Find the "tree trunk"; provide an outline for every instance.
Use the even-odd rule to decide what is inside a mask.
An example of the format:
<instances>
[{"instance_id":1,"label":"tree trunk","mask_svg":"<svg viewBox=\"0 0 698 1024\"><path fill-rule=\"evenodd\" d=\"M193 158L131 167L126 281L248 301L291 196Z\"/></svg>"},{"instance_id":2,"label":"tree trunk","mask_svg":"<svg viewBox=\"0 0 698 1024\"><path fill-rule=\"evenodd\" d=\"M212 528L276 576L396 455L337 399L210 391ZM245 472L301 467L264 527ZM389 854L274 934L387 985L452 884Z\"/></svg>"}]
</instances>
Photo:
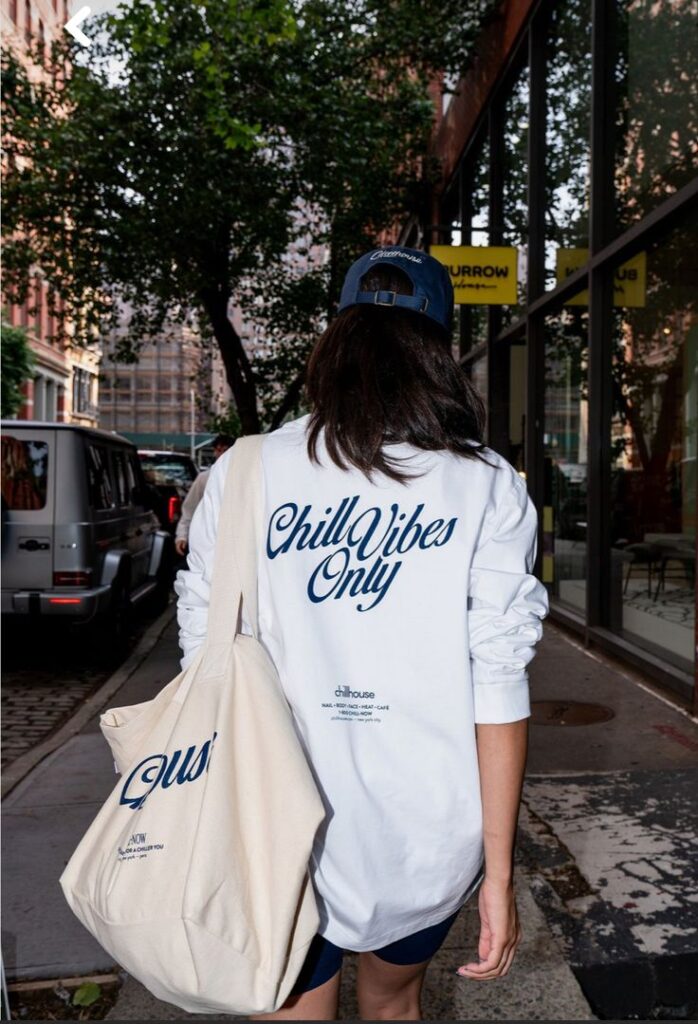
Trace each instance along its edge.
<instances>
[{"instance_id":1,"label":"tree trunk","mask_svg":"<svg viewBox=\"0 0 698 1024\"><path fill-rule=\"evenodd\" d=\"M650 457L645 437L639 410L629 402L622 389L622 383L614 373L612 384L618 408L622 411L631 427L641 467L646 470Z\"/></svg>"},{"instance_id":2,"label":"tree trunk","mask_svg":"<svg viewBox=\"0 0 698 1024\"><path fill-rule=\"evenodd\" d=\"M663 384L661 395L661 406L652 443L652 451L648 466L649 472L664 473L676 431L677 422L681 409L680 386L682 371L682 347L679 345L674 362L666 370L666 378Z\"/></svg>"},{"instance_id":3,"label":"tree trunk","mask_svg":"<svg viewBox=\"0 0 698 1024\"><path fill-rule=\"evenodd\" d=\"M241 341L227 314L230 295L211 289L204 289L201 294L201 301L209 317L225 368L227 381L232 391L244 434L260 433L260 423L257 405L256 384L253 370Z\"/></svg>"},{"instance_id":4,"label":"tree trunk","mask_svg":"<svg viewBox=\"0 0 698 1024\"><path fill-rule=\"evenodd\" d=\"M622 410L631 426L642 469L646 472L664 471L673 439L675 427L676 411L675 395L682 368L682 349L679 345L673 362L664 369L666 377L661 389L661 400L660 411L654 435L651 439L651 451L648 446L643 427L640 409L628 401L622 390L621 382L614 373L613 388L618 408Z\"/></svg>"}]
</instances>

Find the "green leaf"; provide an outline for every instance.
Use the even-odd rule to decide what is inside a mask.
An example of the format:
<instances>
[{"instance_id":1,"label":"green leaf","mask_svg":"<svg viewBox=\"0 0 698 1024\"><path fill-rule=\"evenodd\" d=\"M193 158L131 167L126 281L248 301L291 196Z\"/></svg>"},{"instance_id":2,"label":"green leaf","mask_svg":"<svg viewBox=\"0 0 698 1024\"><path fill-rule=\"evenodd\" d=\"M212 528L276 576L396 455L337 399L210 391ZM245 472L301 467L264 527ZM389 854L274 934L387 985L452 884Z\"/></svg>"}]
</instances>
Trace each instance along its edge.
<instances>
[{"instance_id":1,"label":"green leaf","mask_svg":"<svg viewBox=\"0 0 698 1024\"><path fill-rule=\"evenodd\" d=\"M0 394L1 416L6 417L16 415L22 403L22 384L31 377L35 361L34 356L30 348L26 330L20 327L12 327L3 317L0 344L0 376L2 380L2 387Z\"/></svg>"},{"instance_id":2,"label":"green leaf","mask_svg":"<svg viewBox=\"0 0 698 1024\"><path fill-rule=\"evenodd\" d=\"M88 982L79 986L74 993L72 1001L73 1005L88 1007L92 1005L101 998L101 988L99 984L92 982Z\"/></svg>"}]
</instances>

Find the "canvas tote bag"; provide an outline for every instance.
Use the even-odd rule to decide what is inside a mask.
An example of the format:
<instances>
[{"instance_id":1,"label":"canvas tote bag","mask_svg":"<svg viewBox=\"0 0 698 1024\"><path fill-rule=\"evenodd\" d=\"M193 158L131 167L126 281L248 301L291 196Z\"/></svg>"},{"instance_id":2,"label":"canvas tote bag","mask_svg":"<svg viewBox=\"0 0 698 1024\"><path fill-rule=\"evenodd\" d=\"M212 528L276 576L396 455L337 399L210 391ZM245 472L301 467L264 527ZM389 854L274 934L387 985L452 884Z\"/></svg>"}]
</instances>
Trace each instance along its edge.
<instances>
[{"instance_id":1,"label":"canvas tote bag","mask_svg":"<svg viewBox=\"0 0 698 1024\"><path fill-rule=\"evenodd\" d=\"M325 811L293 724L274 664L257 638L256 534L261 518L261 435L238 439L232 452L220 515L206 641L191 664L151 701L105 712L101 722L122 777L77 848L59 880L69 904L83 924L124 969L159 998L190 1012L248 1014L272 1012L285 1001L296 979L319 922L308 866L314 836ZM238 633L241 601L255 636Z\"/></svg>"}]
</instances>

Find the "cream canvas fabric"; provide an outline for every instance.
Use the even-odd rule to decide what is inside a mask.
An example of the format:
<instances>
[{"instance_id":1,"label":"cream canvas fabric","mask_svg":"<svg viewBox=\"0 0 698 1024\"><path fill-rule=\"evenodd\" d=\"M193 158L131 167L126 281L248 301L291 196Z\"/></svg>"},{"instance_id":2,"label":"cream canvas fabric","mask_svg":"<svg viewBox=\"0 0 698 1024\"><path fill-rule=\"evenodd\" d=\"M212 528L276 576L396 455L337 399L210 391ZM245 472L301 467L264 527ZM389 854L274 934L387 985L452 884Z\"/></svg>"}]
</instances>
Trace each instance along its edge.
<instances>
[{"instance_id":1,"label":"cream canvas fabric","mask_svg":"<svg viewBox=\"0 0 698 1024\"><path fill-rule=\"evenodd\" d=\"M189 1012L249 1014L273 1011L286 1001L318 926L318 913L308 871L309 856L324 809L293 725L274 664L256 637L255 533L260 511L260 436L239 439L230 457L218 537L207 638L190 665L150 702L105 712L101 724L122 777L84 837L59 880L74 913L116 961L158 997ZM242 604L254 635L239 633Z\"/></svg>"}]
</instances>

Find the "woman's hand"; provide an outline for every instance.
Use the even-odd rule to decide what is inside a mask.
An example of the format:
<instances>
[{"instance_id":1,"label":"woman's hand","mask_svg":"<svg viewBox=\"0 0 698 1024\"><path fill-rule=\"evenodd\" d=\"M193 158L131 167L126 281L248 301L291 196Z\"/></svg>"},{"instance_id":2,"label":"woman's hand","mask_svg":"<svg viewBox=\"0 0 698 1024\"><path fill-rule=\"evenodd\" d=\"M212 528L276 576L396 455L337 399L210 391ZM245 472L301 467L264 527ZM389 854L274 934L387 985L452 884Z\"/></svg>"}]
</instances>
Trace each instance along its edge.
<instances>
[{"instance_id":1,"label":"woman's hand","mask_svg":"<svg viewBox=\"0 0 698 1024\"><path fill-rule=\"evenodd\" d=\"M478 948L479 963L472 963L459 967L457 973L472 980L487 980L507 975L522 936L512 882L500 882L488 880L486 876L480 887L478 904L481 924Z\"/></svg>"}]
</instances>

